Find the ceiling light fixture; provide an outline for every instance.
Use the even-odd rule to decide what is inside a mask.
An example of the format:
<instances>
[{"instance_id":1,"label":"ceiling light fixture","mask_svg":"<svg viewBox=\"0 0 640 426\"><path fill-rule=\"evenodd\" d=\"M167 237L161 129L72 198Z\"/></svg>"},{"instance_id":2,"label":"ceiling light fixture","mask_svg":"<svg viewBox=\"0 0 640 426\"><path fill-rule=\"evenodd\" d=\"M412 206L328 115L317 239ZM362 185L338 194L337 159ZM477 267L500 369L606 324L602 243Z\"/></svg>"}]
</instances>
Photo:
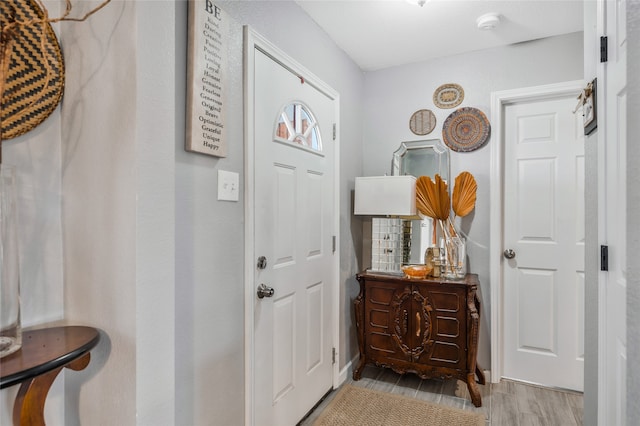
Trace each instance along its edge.
<instances>
[{"instance_id":1,"label":"ceiling light fixture","mask_svg":"<svg viewBox=\"0 0 640 426\"><path fill-rule=\"evenodd\" d=\"M425 5L429 0L406 0L407 2L411 4L420 6L421 7Z\"/></svg>"},{"instance_id":2,"label":"ceiling light fixture","mask_svg":"<svg viewBox=\"0 0 640 426\"><path fill-rule=\"evenodd\" d=\"M497 13L487 13L477 18L476 22L478 29L483 30L493 30L499 25L500 21L500 15Z\"/></svg>"}]
</instances>

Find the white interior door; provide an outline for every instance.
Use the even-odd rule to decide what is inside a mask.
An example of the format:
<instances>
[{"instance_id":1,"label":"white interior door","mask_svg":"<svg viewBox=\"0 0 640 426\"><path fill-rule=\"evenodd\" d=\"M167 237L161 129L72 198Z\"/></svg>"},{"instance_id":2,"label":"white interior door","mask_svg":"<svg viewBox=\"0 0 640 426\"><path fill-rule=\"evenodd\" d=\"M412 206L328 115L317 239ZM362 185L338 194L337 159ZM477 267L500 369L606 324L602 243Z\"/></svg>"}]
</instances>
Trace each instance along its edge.
<instances>
[{"instance_id":1,"label":"white interior door","mask_svg":"<svg viewBox=\"0 0 640 426\"><path fill-rule=\"evenodd\" d=\"M254 56L254 152L255 156L254 195L254 251L256 258L264 257L267 262L253 271L255 288L262 284L274 290L264 298L254 297L253 310L254 349L253 357L255 425L295 425L333 386L332 350L333 346L333 283L337 256L334 245L335 225L335 202L334 125L337 114L337 99L320 90L308 75L302 75L255 47Z\"/></svg>"},{"instance_id":2,"label":"white interior door","mask_svg":"<svg viewBox=\"0 0 640 426\"><path fill-rule=\"evenodd\" d=\"M601 345L604 349L600 367L604 372L604 389L600 388L600 393L605 399L603 424L612 425L624 425L626 421L626 291L627 273L626 238L626 127L626 44L626 2L618 0L606 1L606 34L608 38L608 61L604 64L605 132L605 193L606 201L604 206L605 228L605 237L609 252L608 272L603 278L605 296L604 321L604 334Z\"/></svg>"},{"instance_id":3,"label":"white interior door","mask_svg":"<svg viewBox=\"0 0 640 426\"><path fill-rule=\"evenodd\" d=\"M503 258L504 296L504 354L503 377L550 386L579 390L583 389L584 283L584 140L581 114L572 114L576 104L576 96L565 97L555 99L526 101L506 106L504 118L505 133L504 162L504 248L513 251Z\"/></svg>"}]
</instances>

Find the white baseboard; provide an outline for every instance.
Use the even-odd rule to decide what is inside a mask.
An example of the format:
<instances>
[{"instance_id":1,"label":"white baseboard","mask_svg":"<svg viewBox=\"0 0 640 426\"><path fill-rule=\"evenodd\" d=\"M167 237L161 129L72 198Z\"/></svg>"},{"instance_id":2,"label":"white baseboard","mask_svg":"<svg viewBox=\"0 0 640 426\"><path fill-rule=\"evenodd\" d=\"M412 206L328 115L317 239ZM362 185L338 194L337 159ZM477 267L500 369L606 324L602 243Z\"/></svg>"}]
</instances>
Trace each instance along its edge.
<instances>
[{"instance_id":1,"label":"white baseboard","mask_svg":"<svg viewBox=\"0 0 640 426\"><path fill-rule=\"evenodd\" d=\"M342 385L347 379L350 375L352 370L353 361L349 361L342 370L341 369L339 373L338 382L336 388Z\"/></svg>"},{"instance_id":2,"label":"white baseboard","mask_svg":"<svg viewBox=\"0 0 640 426\"><path fill-rule=\"evenodd\" d=\"M348 380L348 378L352 377L353 370L353 366L356 364L359 359L359 354L358 354L351 359L339 373L338 382L336 388L343 384L344 382Z\"/></svg>"}]
</instances>

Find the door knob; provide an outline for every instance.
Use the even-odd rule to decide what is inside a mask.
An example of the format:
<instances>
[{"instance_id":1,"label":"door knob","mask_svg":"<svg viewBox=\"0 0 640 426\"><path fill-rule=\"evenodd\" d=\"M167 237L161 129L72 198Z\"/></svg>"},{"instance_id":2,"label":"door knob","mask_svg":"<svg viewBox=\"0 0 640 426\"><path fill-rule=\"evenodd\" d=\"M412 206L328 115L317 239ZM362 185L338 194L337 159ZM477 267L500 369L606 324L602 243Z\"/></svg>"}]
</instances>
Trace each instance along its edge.
<instances>
[{"instance_id":1,"label":"door knob","mask_svg":"<svg viewBox=\"0 0 640 426\"><path fill-rule=\"evenodd\" d=\"M507 259L511 259L515 258L516 254L514 250L510 249L506 249L503 253L504 257Z\"/></svg>"},{"instance_id":2,"label":"door knob","mask_svg":"<svg viewBox=\"0 0 640 426\"><path fill-rule=\"evenodd\" d=\"M265 297L272 297L274 294L274 289L265 285L265 284L262 283L258 286L257 293L258 298L262 299Z\"/></svg>"}]
</instances>

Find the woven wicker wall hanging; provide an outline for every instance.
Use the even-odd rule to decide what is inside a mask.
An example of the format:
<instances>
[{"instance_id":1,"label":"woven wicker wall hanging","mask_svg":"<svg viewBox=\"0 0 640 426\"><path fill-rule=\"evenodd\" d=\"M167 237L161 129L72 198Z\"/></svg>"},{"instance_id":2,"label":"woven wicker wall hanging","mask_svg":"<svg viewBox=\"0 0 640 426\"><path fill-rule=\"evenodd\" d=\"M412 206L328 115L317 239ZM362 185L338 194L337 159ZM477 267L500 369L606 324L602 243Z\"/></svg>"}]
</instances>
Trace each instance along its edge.
<instances>
[{"instance_id":1,"label":"woven wicker wall hanging","mask_svg":"<svg viewBox=\"0 0 640 426\"><path fill-rule=\"evenodd\" d=\"M460 85L453 83L445 84L438 87L435 91L433 95L433 101L436 106L440 108L446 109L453 108L461 104L464 99L464 89Z\"/></svg>"},{"instance_id":2,"label":"woven wicker wall hanging","mask_svg":"<svg viewBox=\"0 0 640 426\"><path fill-rule=\"evenodd\" d=\"M453 150L459 152L468 152L473 151L483 146L488 140L491 128L488 120L486 116L481 110L469 107L464 107L456 110L448 116L443 125L443 140L446 145Z\"/></svg>"},{"instance_id":3,"label":"woven wicker wall hanging","mask_svg":"<svg viewBox=\"0 0 640 426\"><path fill-rule=\"evenodd\" d=\"M0 116L1 130L0 139L5 140L24 134L38 125L50 115L61 100L64 84L64 65L61 50L57 38L42 9L32 0L1 0L0 5L0 25L2 37L0 48L0 80L1 108Z\"/></svg>"},{"instance_id":4,"label":"woven wicker wall hanging","mask_svg":"<svg viewBox=\"0 0 640 426\"><path fill-rule=\"evenodd\" d=\"M410 129L414 134L419 135L426 135L430 133L435 128L436 122L436 118L433 112L427 109L422 109L413 113L410 119L409 124Z\"/></svg>"},{"instance_id":5,"label":"woven wicker wall hanging","mask_svg":"<svg viewBox=\"0 0 640 426\"><path fill-rule=\"evenodd\" d=\"M64 87L64 64L60 45L50 24L55 22L70 21L81 22L107 5L111 0L104 1L81 17L71 17L72 0L65 0L65 10L62 16L57 18L50 18L42 0L0 0L0 141L22 135L37 126L53 112L62 98ZM2 153L0 144L0 163Z\"/></svg>"}]
</instances>

